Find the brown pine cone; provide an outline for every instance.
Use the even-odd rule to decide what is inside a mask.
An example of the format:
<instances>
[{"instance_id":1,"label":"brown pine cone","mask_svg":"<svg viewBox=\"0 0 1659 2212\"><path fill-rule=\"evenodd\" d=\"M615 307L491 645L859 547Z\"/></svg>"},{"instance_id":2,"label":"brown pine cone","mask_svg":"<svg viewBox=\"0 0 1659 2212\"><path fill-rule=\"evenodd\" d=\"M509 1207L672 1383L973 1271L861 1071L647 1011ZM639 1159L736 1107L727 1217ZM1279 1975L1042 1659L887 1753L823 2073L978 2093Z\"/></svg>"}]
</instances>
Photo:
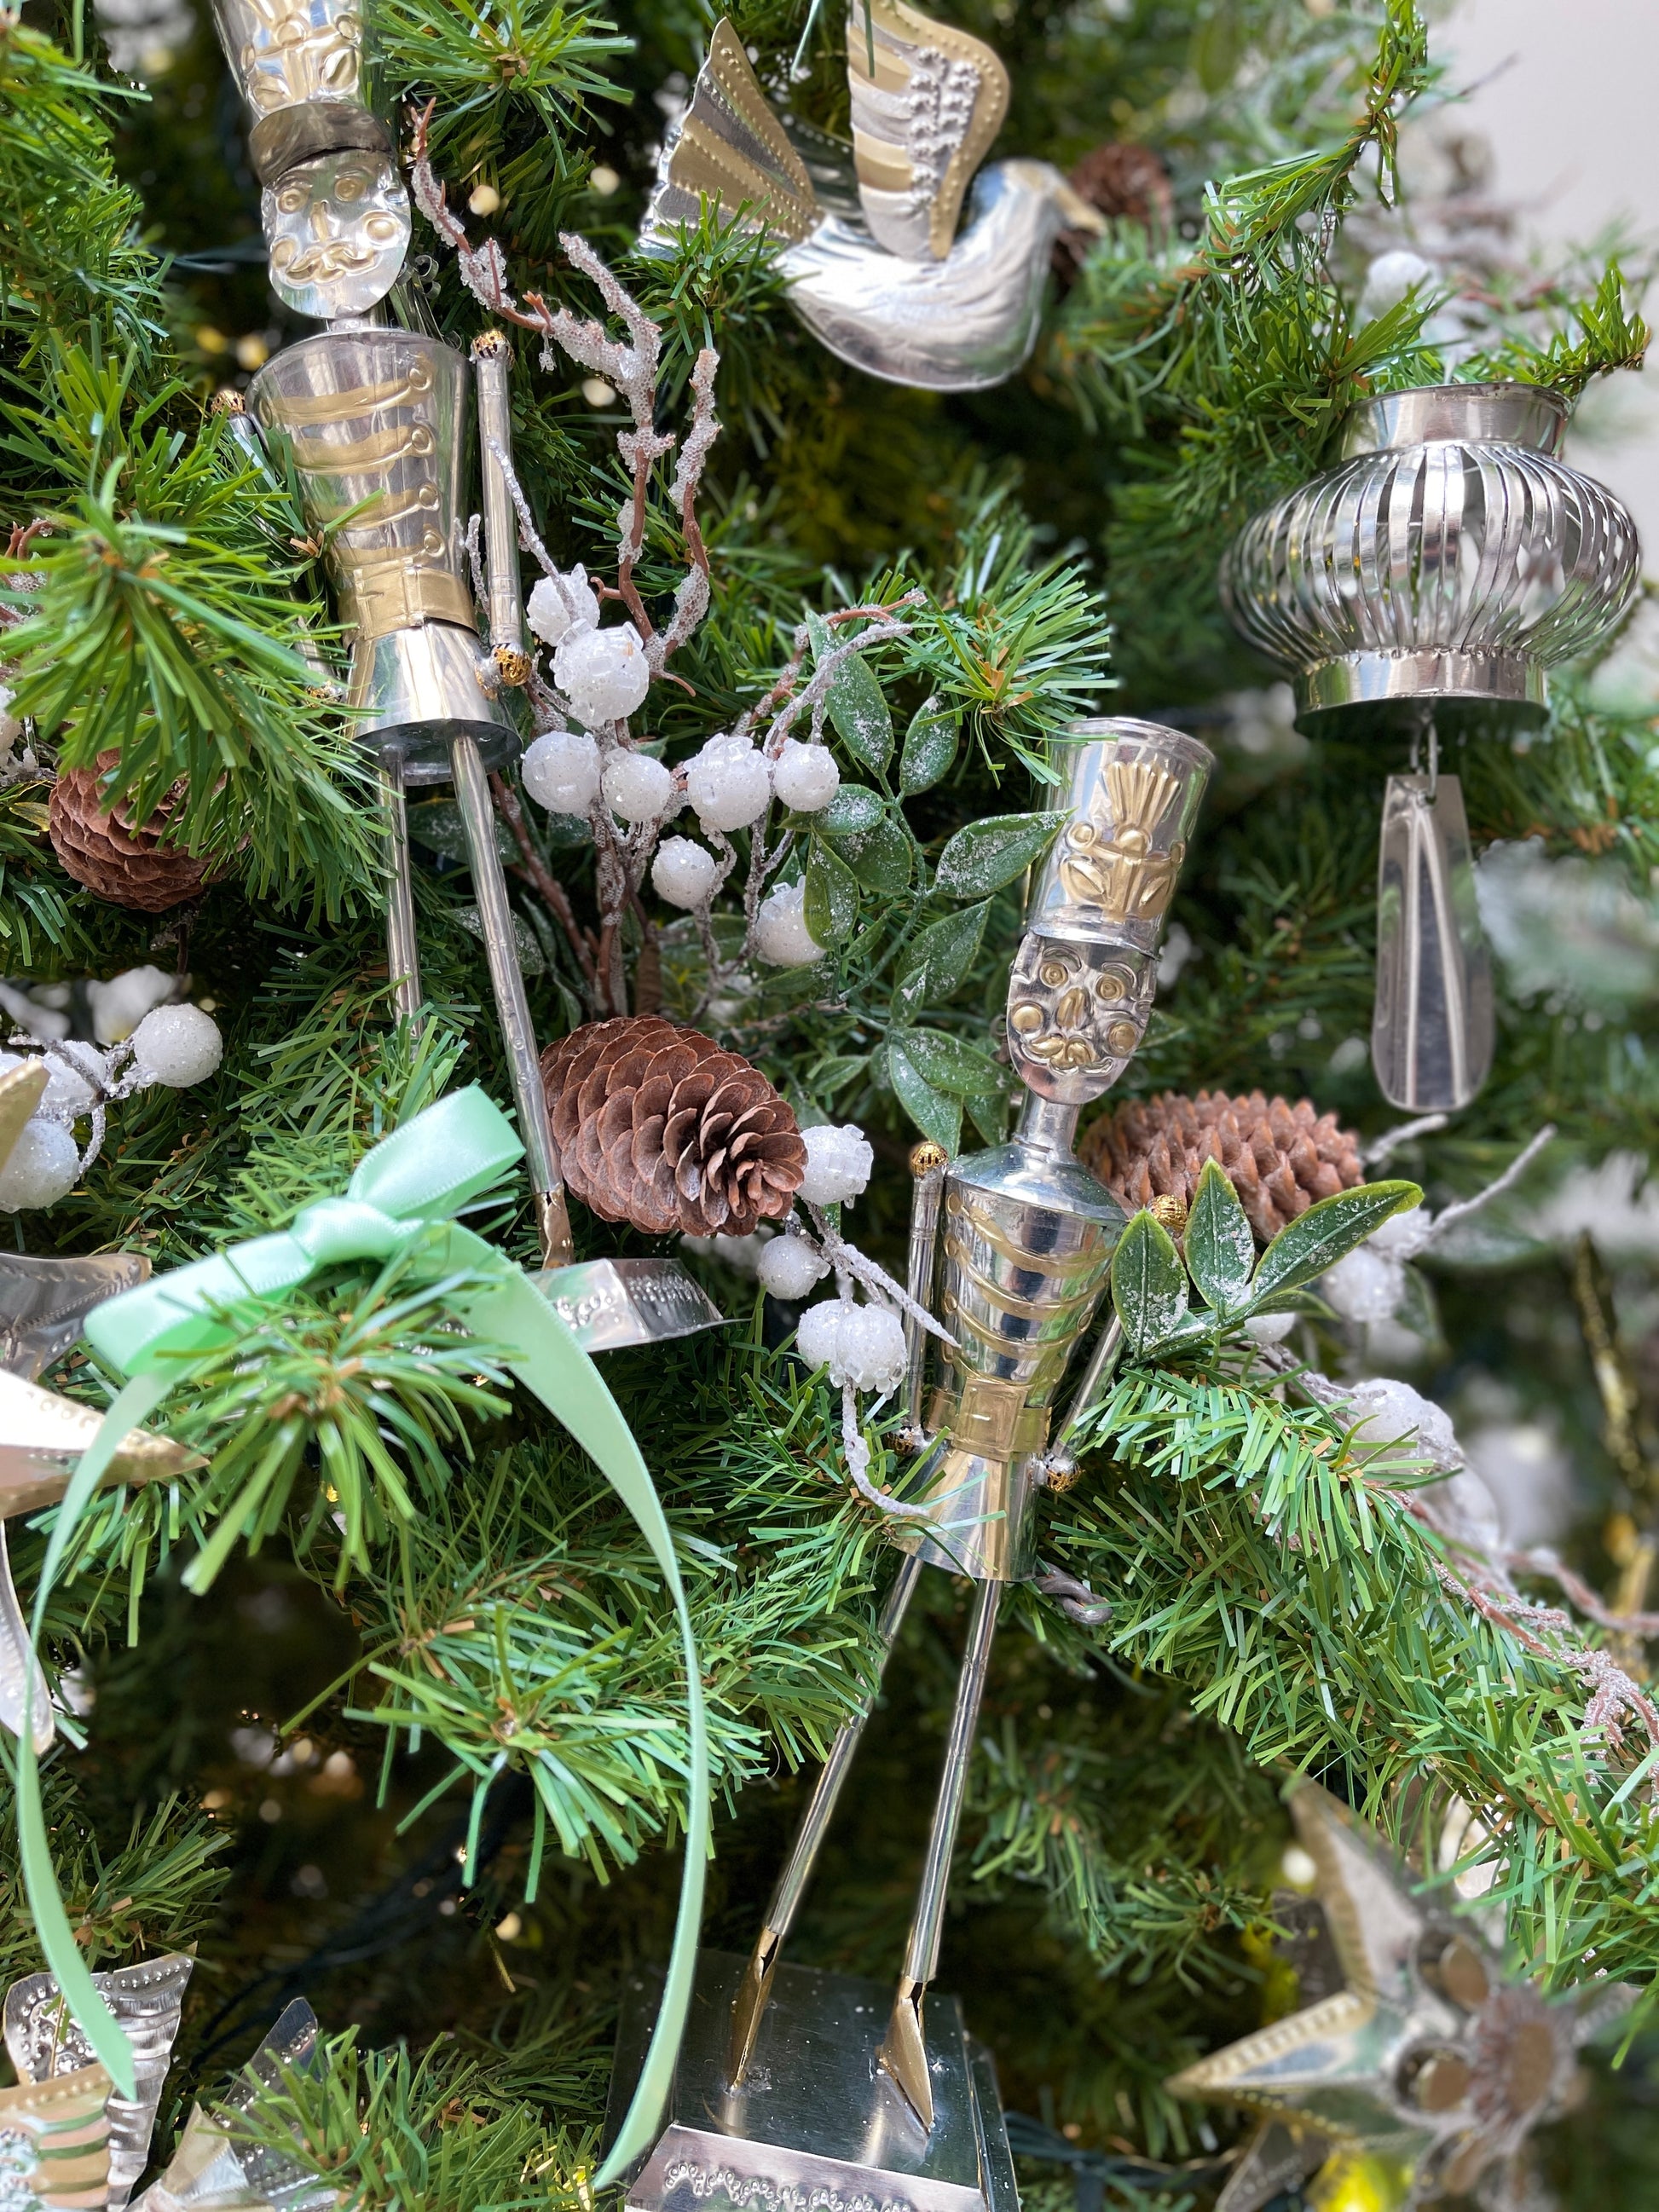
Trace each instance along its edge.
<instances>
[{"instance_id":1,"label":"brown pine cone","mask_svg":"<svg viewBox=\"0 0 1659 2212\"><path fill-rule=\"evenodd\" d=\"M208 864L176 846L161 847L160 834L185 803L185 784L175 784L147 823L137 827L125 802L106 814L100 806L102 776L119 758L115 750L100 753L95 769L71 769L58 776L49 799L49 836L60 863L73 878L109 902L144 913L161 913L198 894L208 878Z\"/></svg>"},{"instance_id":2,"label":"brown pine cone","mask_svg":"<svg viewBox=\"0 0 1659 2212\"><path fill-rule=\"evenodd\" d=\"M1311 1204L1364 1180L1357 1139L1339 1126L1334 1115L1318 1115L1306 1098L1293 1105L1257 1091L1237 1099L1220 1092L1200 1092L1195 1100L1177 1093L1127 1102L1091 1126L1079 1147L1081 1160L1133 1212L1166 1195L1189 1207L1206 1159L1216 1158L1235 1187L1258 1241L1264 1244Z\"/></svg>"},{"instance_id":3,"label":"brown pine cone","mask_svg":"<svg viewBox=\"0 0 1659 2212\"><path fill-rule=\"evenodd\" d=\"M1166 233L1173 218L1173 193L1168 173L1158 155L1146 145L1129 142L1113 142L1093 148L1071 170L1068 181L1082 199L1109 217L1130 217L1143 223L1156 237ZM1060 234L1052 255L1055 273L1064 285L1071 283L1097 240L1091 231L1069 226Z\"/></svg>"},{"instance_id":4,"label":"brown pine cone","mask_svg":"<svg viewBox=\"0 0 1659 2212\"><path fill-rule=\"evenodd\" d=\"M745 1236L762 1220L786 1215L804 1176L807 1155L792 1109L757 1068L702 1034L651 1014L585 1024L544 1051L540 1066L556 1140L570 1189L604 1220L627 1220L646 1232Z\"/></svg>"}]
</instances>

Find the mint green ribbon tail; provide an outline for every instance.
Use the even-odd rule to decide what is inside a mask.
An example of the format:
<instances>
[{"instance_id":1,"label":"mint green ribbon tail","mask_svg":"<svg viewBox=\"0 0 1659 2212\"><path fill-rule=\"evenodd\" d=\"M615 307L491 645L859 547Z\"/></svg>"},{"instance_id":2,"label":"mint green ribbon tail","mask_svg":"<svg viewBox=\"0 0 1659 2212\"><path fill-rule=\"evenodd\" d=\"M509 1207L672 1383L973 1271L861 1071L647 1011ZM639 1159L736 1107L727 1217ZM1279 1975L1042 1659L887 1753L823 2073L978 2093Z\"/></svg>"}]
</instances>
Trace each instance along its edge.
<instances>
[{"instance_id":1,"label":"mint green ribbon tail","mask_svg":"<svg viewBox=\"0 0 1659 2212\"><path fill-rule=\"evenodd\" d=\"M617 2180L650 2149L660 2128L690 2001L710 1831L708 1734L698 1654L670 1529L635 1438L596 1366L521 1270L495 1248L452 1219L457 1210L492 1186L522 1155L522 1146L501 1112L474 1085L429 1107L365 1155L343 1194L304 1207L291 1227L179 1268L104 1303L88 1315L85 1331L101 1359L129 1378L73 1475L49 1541L31 1625L38 1648L48 1601L68 1546L124 1436L158 1409L185 1359L233 1340L223 1310L252 1298L276 1300L326 1266L387 1259L408 1249L433 1280L460 1272L486 1278L454 1295L451 1310L480 1335L509 1348L508 1367L594 1461L641 1529L675 1603L686 1671L689 1745L685 1849L678 1911L662 2005L636 2089L596 2184ZM17 1751L19 1834L26 1889L45 1954L72 2012L122 2095L136 2094L130 2044L95 1988L70 1929L52 1869L28 1709L29 1681Z\"/></svg>"}]
</instances>

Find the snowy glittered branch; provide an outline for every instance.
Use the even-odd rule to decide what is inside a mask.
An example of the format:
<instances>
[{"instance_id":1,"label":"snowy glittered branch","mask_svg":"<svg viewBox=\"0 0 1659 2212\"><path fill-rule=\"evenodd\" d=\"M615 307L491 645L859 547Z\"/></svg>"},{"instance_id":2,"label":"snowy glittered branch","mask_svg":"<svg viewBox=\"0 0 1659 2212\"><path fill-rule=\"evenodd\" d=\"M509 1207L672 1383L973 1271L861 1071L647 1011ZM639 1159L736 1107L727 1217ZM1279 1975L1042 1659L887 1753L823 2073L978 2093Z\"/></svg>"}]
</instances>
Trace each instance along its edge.
<instances>
[{"instance_id":1,"label":"snowy glittered branch","mask_svg":"<svg viewBox=\"0 0 1659 2212\"><path fill-rule=\"evenodd\" d=\"M687 568L676 593L674 614L666 630L657 632L635 584L634 573L644 550L649 482L653 465L676 447L676 436L654 427L662 333L656 323L592 246L576 233L559 233L559 244L571 266L594 283L606 307L627 328L626 340L612 337L600 322L548 304L540 292L526 292L521 304L512 290L501 248L494 239L475 248L431 164L428 149L433 102L415 116L410 177L415 203L453 253L463 283L487 311L540 337L540 366L550 372L557 367L556 349L611 386L628 405L631 426L617 434L617 445L629 474L633 495L618 519L617 595L625 603L652 675L661 674L671 654L690 637L707 612L710 599L708 556L696 514L696 501L708 455L720 431L713 395L720 355L711 347L701 350L691 377L692 417L670 489L686 542ZM522 532L530 526L521 493L516 500ZM546 572L555 574L543 549L540 556Z\"/></svg>"}]
</instances>

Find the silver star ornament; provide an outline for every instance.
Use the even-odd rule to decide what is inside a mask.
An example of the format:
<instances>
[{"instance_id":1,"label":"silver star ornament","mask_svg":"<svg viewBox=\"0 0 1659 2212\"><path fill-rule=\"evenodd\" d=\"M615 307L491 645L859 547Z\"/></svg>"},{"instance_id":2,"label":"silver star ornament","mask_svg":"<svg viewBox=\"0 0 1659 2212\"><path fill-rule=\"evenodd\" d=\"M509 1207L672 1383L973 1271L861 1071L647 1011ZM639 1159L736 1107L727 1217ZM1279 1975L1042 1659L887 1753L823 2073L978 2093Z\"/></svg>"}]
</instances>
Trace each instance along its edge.
<instances>
[{"instance_id":1,"label":"silver star ornament","mask_svg":"<svg viewBox=\"0 0 1659 2212\"><path fill-rule=\"evenodd\" d=\"M1227 2212L1255 2212L1301 2167L1304 2173L1339 2146L1366 2152L1407 2176L1408 2204L1520 2184L1523 2149L1533 2128L1563 2108L1574 2071L1575 2051L1626 1996L1610 1984L1550 1999L1534 1981L1510 1977L1474 1927L1434 1895L1419 1897L1407 1869L1328 1793L1305 1784L1290 1799L1297 1836L1316 1866L1316 1887L1346 1985L1342 1990L1226 2047L1171 2078L1176 2094L1243 2106L1267 2118L1228 2186Z\"/></svg>"}]
</instances>

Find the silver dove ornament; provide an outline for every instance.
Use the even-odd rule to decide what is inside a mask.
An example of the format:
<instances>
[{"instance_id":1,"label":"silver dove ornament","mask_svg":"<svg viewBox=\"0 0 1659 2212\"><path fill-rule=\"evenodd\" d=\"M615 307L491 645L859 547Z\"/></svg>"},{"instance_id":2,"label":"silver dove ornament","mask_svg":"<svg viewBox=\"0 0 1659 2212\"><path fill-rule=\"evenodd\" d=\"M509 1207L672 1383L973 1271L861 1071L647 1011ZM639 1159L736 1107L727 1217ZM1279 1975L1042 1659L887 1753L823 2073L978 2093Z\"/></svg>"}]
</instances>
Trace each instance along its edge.
<instances>
[{"instance_id":1,"label":"silver dove ornament","mask_svg":"<svg viewBox=\"0 0 1659 2212\"><path fill-rule=\"evenodd\" d=\"M847 29L853 147L781 116L771 107L731 23L719 22L688 105L666 140L640 240L643 252L667 255L682 225L696 225L704 205L778 238L794 311L835 356L885 381L944 392L982 389L1006 380L1029 357L1037 335L1052 245L1062 228L1101 228L1101 219L1048 163L1019 158L994 163L975 173L1008 109L1009 79L989 46L898 0L852 0ZM969 220L957 234L964 197Z\"/></svg>"}]
</instances>

